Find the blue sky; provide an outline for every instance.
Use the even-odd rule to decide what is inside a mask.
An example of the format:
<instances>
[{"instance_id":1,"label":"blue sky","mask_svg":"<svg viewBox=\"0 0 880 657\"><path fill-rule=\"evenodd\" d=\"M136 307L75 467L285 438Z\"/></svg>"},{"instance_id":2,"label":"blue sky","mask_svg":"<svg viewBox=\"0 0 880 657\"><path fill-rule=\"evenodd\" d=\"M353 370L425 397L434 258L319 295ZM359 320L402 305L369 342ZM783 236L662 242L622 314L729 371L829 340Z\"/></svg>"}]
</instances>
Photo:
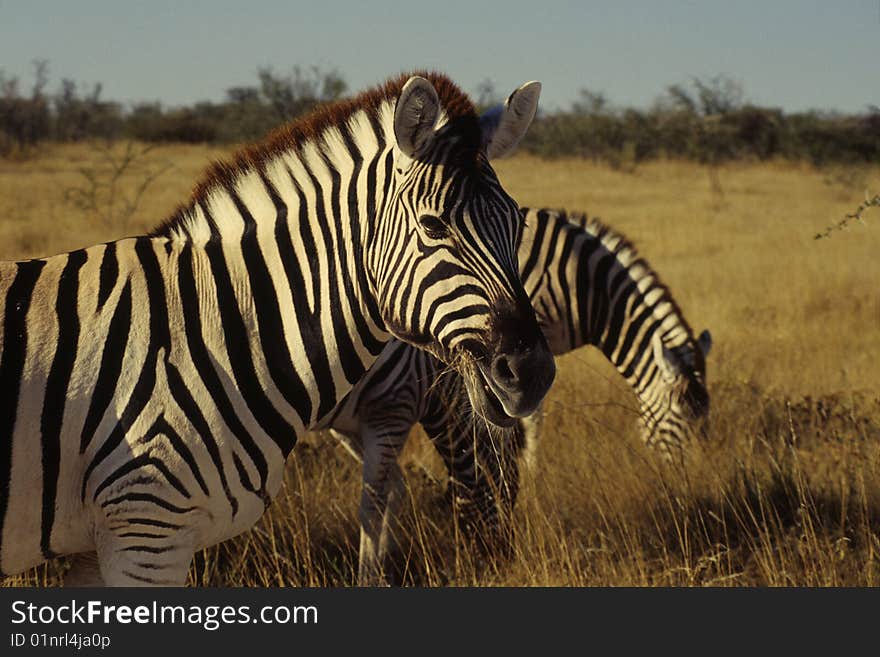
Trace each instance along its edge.
<instances>
[{"instance_id":1,"label":"blue sky","mask_svg":"<svg viewBox=\"0 0 880 657\"><path fill-rule=\"evenodd\" d=\"M367 87L403 70L424 67L441 69L471 93L488 77L504 95L524 81L537 78L543 82L542 108L568 107L582 87L603 92L615 105L646 107L670 84L724 73L743 84L747 100L792 111L812 108L862 112L868 104L880 105L880 0L655 1L588 2L541 0L405 2L374 0L355 3L240 0L207 2L152 0L148 2L0 0L0 70L30 80L31 60L48 59L53 88L62 77L104 85L104 97L126 101L158 100L169 105L220 99L229 86L254 83L257 67L270 66L283 73L295 65L339 69L353 91Z\"/></svg>"}]
</instances>

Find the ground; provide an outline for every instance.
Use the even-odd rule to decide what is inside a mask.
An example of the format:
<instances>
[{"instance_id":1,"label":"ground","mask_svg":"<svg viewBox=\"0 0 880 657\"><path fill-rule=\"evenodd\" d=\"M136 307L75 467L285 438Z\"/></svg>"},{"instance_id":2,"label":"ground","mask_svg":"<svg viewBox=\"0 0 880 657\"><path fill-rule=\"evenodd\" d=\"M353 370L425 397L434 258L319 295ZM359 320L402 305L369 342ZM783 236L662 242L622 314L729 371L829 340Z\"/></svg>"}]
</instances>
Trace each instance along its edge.
<instances>
[{"instance_id":1,"label":"ground","mask_svg":"<svg viewBox=\"0 0 880 657\"><path fill-rule=\"evenodd\" d=\"M403 458L411 493L402 566L407 583L428 585L879 585L880 577L880 209L870 208L859 222L820 241L812 238L880 189L880 167L838 166L820 168L792 162L736 163L716 167L684 162L654 162L618 170L577 159L544 160L521 155L496 164L502 182L521 204L584 211L597 216L630 237L672 291L696 332L708 326L715 342L707 365L711 398L711 441L693 447L682 470L668 467L638 441L632 396L611 367L587 348L560 359L557 383L549 396L537 470L526 483L517 506L512 549L506 556L488 555L462 542L444 500L443 469L417 431ZM103 219L80 203L91 185L83 171L100 182L111 182L96 145L49 146L25 161L0 161L0 259L20 259L50 254L150 229L184 200L203 167L226 150L199 146L162 146L140 157L121 175L113 201L104 187L95 188L95 208L117 208ZM256 529L197 556L191 582L202 585L351 585L356 580L359 467L330 438L314 435L297 446L289 463L287 486ZM5 583L56 583L66 564L59 560ZM161 172L133 210L121 207L151 172ZM124 150L118 145L112 152L118 162Z\"/></svg>"}]
</instances>

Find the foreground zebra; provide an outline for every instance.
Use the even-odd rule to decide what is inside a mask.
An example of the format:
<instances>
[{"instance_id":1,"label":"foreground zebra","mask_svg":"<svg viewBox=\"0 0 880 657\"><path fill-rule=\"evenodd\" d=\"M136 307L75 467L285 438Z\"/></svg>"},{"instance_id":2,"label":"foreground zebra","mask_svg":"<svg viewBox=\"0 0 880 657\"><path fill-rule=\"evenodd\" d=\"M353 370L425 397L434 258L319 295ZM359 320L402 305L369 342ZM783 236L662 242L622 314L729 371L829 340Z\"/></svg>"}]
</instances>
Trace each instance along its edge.
<instances>
[{"instance_id":1,"label":"foreground zebra","mask_svg":"<svg viewBox=\"0 0 880 657\"><path fill-rule=\"evenodd\" d=\"M458 87L440 74L399 78L284 128L264 143L241 152L231 163L215 165L187 204L154 233L39 260L0 264L0 313L3 317L0 379L0 569L10 575L56 555L96 551L101 581L111 585L182 585L194 552L244 531L258 520L282 484L284 461L302 432L318 423L343 398L392 337L412 343L460 367L476 407L498 420L533 413L551 384L555 366L517 273L515 243L522 222L515 203L503 190L487 160L513 149L534 117L540 85L530 82L481 119ZM81 561L70 575L80 581L94 574Z\"/></svg>"},{"instance_id":2,"label":"foreground zebra","mask_svg":"<svg viewBox=\"0 0 880 657\"><path fill-rule=\"evenodd\" d=\"M675 455L701 426L709 404L705 380L705 359L712 342L707 330L696 338L668 290L625 238L593 219L561 212L524 209L525 227L518 250L518 261L523 281L553 353L559 355L588 344L600 349L631 386L641 402L642 440L669 456ZM523 420L512 430L500 431L475 416L462 399L460 378L428 355L396 341L387 346L371 370L324 423L363 463L363 492L359 511L362 525L359 579L365 584L383 580L392 565L389 559L393 540L394 520L403 489L403 478L396 460L413 425L420 421L445 462L453 481L453 492L465 508L481 518L482 527L491 531L497 520L498 503L511 510L518 486L517 451L534 442L540 417L539 412Z\"/></svg>"}]
</instances>

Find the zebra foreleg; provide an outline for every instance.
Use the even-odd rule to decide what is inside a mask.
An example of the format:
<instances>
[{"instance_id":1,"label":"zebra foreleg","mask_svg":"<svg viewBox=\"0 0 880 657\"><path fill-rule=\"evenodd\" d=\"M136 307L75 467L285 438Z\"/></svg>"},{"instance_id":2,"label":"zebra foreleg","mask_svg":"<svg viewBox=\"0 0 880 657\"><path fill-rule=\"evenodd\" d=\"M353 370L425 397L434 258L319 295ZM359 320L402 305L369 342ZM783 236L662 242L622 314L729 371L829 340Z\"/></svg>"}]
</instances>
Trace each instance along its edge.
<instances>
[{"instance_id":1,"label":"zebra foreleg","mask_svg":"<svg viewBox=\"0 0 880 657\"><path fill-rule=\"evenodd\" d=\"M203 545L213 523L213 514L201 505L184 506L188 501L177 487L155 476L151 467L144 469L133 469L123 477L108 477L101 492L94 496L96 515L94 529L94 540L101 577L107 586L184 586L199 539ZM180 481L172 477L179 487Z\"/></svg>"},{"instance_id":2,"label":"zebra foreleg","mask_svg":"<svg viewBox=\"0 0 880 657\"><path fill-rule=\"evenodd\" d=\"M518 459L523 450L525 440L523 423L509 429L497 429L472 418L468 429L446 437L456 446L447 451L455 456L445 461L450 474L453 508L464 536L483 550L502 556L511 550L512 514L519 488L520 477Z\"/></svg>"},{"instance_id":3,"label":"zebra foreleg","mask_svg":"<svg viewBox=\"0 0 880 657\"><path fill-rule=\"evenodd\" d=\"M97 556L102 580L108 586L131 586L135 587L154 586L185 586L190 565L195 551L187 546L174 545L169 542L162 544L154 542L148 546L133 545L130 539L122 536L133 532L123 532L119 536L109 533L98 536L98 545Z\"/></svg>"},{"instance_id":4,"label":"zebra foreleg","mask_svg":"<svg viewBox=\"0 0 880 657\"><path fill-rule=\"evenodd\" d=\"M378 558L387 582L400 583L401 575L397 559L402 553L399 540L402 535L402 525L400 521L399 513L406 494L406 486L403 473L396 460L389 465L387 484L387 500L381 526Z\"/></svg>"},{"instance_id":5,"label":"zebra foreleg","mask_svg":"<svg viewBox=\"0 0 880 657\"><path fill-rule=\"evenodd\" d=\"M367 426L362 429L363 461L363 486L359 511L361 528L358 581L361 586L390 585L392 581L390 575L394 568L389 562L396 547L395 535L398 527L396 512L402 492L403 478L396 461L406 439L407 432L383 431Z\"/></svg>"},{"instance_id":6,"label":"zebra foreleg","mask_svg":"<svg viewBox=\"0 0 880 657\"><path fill-rule=\"evenodd\" d=\"M104 560L100 561L97 553L81 553L71 557L71 566L64 578L64 587L140 586L181 586L185 583L191 558L184 553L177 555L177 576L173 575L175 568L167 569L168 559L161 563L133 559L119 559L112 548L103 550ZM156 573L162 570L161 579Z\"/></svg>"}]
</instances>

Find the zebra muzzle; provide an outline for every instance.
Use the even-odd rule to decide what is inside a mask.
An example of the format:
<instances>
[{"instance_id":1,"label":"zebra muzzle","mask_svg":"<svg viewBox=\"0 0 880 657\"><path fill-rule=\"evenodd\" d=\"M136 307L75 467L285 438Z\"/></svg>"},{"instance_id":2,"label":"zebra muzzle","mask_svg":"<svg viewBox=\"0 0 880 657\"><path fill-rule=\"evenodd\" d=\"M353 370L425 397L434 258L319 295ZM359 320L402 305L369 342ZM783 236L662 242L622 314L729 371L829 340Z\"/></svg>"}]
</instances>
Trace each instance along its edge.
<instances>
[{"instance_id":1,"label":"zebra muzzle","mask_svg":"<svg viewBox=\"0 0 880 657\"><path fill-rule=\"evenodd\" d=\"M478 362L478 368L485 383L484 390L489 396L488 402L497 402L507 417L514 418L525 417L535 412L549 390L555 377L555 363L545 340L542 335L533 345L517 349L513 351L496 353L490 360Z\"/></svg>"}]
</instances>

